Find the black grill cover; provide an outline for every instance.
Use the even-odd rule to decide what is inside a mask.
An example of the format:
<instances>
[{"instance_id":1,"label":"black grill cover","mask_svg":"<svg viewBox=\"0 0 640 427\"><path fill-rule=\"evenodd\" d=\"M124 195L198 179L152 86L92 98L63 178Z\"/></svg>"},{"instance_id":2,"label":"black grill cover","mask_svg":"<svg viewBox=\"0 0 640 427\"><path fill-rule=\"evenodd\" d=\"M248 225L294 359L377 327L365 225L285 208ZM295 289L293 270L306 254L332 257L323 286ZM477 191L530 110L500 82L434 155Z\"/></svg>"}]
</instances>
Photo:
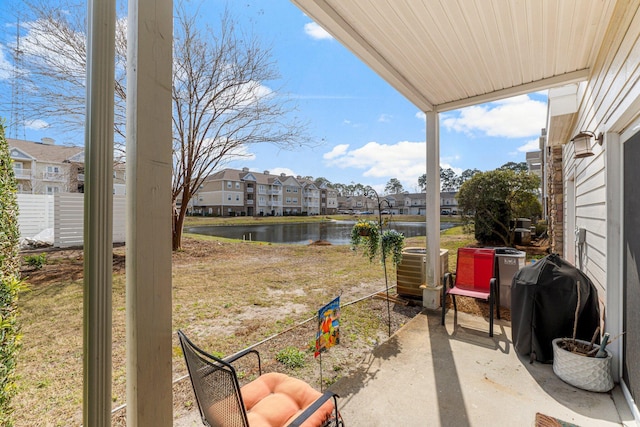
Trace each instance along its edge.
<instances>
[{"instance_id":1,"label":"black grill cover","mask_svg":"<svg viewBox=\"0 0 640 427\"><path fill-rule=\"evenodd\" d=\"M580 281L580 306L576 338L590 341L600 323L599 306L597 291L590 279L582 272L555 254L551 254L535 263L524 267L515 274L512 282L511 301L512 341L516 351L522 355L529 355L531 360L549 363L553 361L552 339L572 336L577 299L577 282Z\"/></svg>"}]
</instances>

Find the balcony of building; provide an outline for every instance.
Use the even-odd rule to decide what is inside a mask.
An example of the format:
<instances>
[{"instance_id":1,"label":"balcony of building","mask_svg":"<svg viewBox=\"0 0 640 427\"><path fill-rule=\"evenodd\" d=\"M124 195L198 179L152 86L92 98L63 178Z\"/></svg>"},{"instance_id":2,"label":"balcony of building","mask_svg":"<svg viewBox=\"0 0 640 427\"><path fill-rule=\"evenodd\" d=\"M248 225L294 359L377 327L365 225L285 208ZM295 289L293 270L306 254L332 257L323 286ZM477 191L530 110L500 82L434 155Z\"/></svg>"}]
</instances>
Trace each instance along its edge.
<instances>
[{"instance_id":1,"label":"balcony of building","mask_svg":"<svg viewBox=\"0 0 640 427\"><path fill-rule=\"evenodd\" d=\"M65 174L58 172L43 172L43 178L42 176L43 181L58 182L63 182L67 179L66 178Z\"/></svg>"}]
</instances>

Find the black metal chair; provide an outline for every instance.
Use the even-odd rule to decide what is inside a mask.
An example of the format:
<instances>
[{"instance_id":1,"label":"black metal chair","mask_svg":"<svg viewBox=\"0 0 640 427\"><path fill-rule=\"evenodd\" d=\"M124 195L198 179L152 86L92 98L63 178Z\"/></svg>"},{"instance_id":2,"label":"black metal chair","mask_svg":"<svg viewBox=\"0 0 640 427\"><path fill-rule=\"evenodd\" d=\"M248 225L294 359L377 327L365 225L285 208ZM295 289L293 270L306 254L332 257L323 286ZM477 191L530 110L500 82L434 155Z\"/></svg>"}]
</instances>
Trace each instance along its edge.
<instances>
[{"instance_id":1,"label":"black metal chair","mask_svg":"<svg viewBox=\"0 0 640 427\"><path fill-rule=\"evenodd\" d=\"M203 424L213 427L229 427L296 426L313 427L344 426L338 410L337 395L329 390L322 394L303 381L280 373L269 373L262 375L260 356L257 350L248 349L223 359L218 358L200 349L191 342L182 331L177 331ZM252 354L257 357L259 375L256 379L241 387L233 363L244 357Z\"/></svg>"}]
</instances>

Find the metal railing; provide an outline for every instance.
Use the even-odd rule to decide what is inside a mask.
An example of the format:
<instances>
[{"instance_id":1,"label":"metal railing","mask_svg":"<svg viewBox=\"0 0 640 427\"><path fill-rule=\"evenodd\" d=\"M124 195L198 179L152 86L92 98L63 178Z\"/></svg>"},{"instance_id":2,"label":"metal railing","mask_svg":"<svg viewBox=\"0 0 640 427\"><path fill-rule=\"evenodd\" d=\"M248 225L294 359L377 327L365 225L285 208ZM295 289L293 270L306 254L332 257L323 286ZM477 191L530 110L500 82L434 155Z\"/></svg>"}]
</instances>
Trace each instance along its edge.
<instances>
[{"instance_id":1,"label":"metal railing","mask_svg":"<svg viewBox=\"0 0 640 427\"><path fill-rule=\"evenodd\" d=\"M14 168L14 175L16 179L31 179L31 169L18 169Z\"/></svg>"},{"instance_id":2,"label":"metal railing","mask_svg":"<svg viewBox=\"0 0 640 427\"><path fill-rule=\"evenodd\" d=\"M44 172L43 175L43 180L48 181L64 181L65 179L65 175L61 173L55 172Z\"/></svg>"}]
</instances>

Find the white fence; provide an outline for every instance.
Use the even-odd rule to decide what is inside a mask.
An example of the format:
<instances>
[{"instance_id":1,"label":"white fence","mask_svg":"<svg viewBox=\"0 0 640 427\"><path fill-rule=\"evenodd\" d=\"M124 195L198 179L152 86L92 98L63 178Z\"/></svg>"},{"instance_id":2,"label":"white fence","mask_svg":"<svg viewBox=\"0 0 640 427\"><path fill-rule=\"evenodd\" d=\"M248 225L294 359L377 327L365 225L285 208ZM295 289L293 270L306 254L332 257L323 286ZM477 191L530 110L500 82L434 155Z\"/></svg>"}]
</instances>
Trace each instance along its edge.
<instances>
[{"instance_id":1,"label":"white fence","mask_svg":"<svg viewBox=\"0 0 640 427\"><path fill-rule=\"evenodd\" d=\"M31 238L42 231L51 228L53 229L55 247L61 247L82 246L84 235L83 227L84 223L84 193L58 193L53 196L49 195L32 195L18 194L19 215L18 220L21 237L26 238ZM126 213L125 196L114 196L113 203L113 242L124 242L126 234Z\"/></svg>"},{"instance_id":2,"label":"white fence","mask_svg":"<svg viewBox=\"0 0 640 427\"><path fill-rule=\"evenodd\" d=\"M39 233L47 229L53 228L54 220L54 195L17 194L17 199L19 212L18 219L18 224L21 237L31 239Z\"/></svg>"}]
</instances>

